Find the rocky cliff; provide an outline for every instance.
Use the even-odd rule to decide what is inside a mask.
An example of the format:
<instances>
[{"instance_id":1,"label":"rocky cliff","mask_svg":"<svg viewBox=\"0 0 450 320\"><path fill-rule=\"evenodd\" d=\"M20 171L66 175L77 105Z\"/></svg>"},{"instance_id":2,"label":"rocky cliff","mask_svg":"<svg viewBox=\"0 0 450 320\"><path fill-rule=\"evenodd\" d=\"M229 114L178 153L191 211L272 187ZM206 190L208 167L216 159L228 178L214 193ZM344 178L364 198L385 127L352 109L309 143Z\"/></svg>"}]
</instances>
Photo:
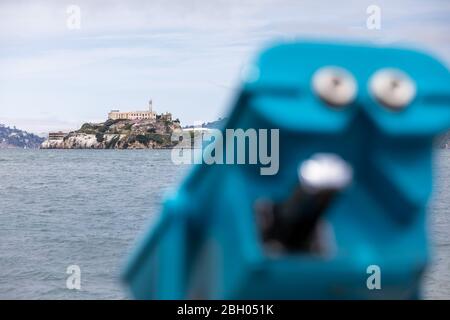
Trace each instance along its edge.
<instances>
[{"instance_id":1,"label":"rocky cliff","mask_svg":"<svg viewBox=\"0 0 450 320\"><path fill-rule=\"evenodd\" d=\"M103 123L85 123L79 130L71 132L65 136L63 140L47 140L42 143L41 148L44 149L155 149L172 148L174 145L171 139L171 135L174 130L181 129L179 121L170 121L158 119L156 120L108 120Z\"/></svg>"}]
</instances>

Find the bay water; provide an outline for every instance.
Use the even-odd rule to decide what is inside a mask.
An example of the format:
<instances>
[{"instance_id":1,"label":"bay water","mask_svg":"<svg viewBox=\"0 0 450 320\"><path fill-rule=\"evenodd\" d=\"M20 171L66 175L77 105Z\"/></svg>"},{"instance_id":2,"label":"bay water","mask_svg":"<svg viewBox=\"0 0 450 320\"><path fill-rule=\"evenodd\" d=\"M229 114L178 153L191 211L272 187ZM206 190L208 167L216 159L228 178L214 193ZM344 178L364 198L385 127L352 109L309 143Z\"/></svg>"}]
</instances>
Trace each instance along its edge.
<instances>
[{"instance_id":1,"label":"bay water","mask_svg":"<svg viewBox=\"0 0 450 320\"><path fill-rule=\"evenodd\" d=\"M158 215L164 194L180 182L190 167L173 165L169 150L29 150L6 149L0 151L0 299L126 299L131 297L120 281L119 276L125 258L132 248L137 238ZM436 157L436 185L433 199L430 204L429 222L433 259L425 278L424 298L450 299L450 150L438 150ZM66 288L67 268L72 264L81 268L81 290L70 290Z\"/></svg>"}]
</instances>

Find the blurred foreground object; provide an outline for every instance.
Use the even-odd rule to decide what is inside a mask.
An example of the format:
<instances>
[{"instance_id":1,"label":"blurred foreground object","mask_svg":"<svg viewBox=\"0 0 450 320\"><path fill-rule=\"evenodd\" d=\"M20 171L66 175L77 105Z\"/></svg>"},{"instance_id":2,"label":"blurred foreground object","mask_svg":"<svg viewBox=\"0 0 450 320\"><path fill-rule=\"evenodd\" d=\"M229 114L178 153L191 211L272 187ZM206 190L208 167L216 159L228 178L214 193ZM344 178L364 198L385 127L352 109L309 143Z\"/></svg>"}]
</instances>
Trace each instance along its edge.
<instances>
[{"instance_id":1,"label":"blurred foreground object","mask_svg":"<svg viewBox=\"0 0 450 320\"><path fill-rule=\"evenodd\" d=\"M131 257L124 276L134 296L139 299L188 299L195 298L218 299L407 299L420 297L420 284L428 259L426 227L426 207L432 188L432 143L435 136L449 129L450 123L450 73L442 64L426 54L403 49L316 43L291 43L279 45L265 51L259 56L243 86L224 129L279 129L279 171L273 175L260 175L259 165L196 165L189 176L172 196L166 200L159 220L142 240ZM381 290L369 290L367 269L372 265L379 266Z\"/></svg>"}]
</instances>

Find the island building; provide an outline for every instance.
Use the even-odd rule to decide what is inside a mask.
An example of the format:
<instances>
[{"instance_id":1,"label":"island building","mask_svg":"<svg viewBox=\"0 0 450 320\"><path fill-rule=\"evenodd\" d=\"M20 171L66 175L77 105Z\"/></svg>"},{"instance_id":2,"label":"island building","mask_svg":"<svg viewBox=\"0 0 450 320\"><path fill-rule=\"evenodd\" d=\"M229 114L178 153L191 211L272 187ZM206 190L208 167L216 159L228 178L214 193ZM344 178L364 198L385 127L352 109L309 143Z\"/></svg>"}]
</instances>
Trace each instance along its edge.
<instances>
[{"instance_id":1,"label":"island building","mask_svg":"<svg viewBox=\"0 0 450 320\"><path fill-rule=\"evenodd\" d=\"M172 117L171 113L167 112L159 115L155 112L153 110L152 104L152 100L150 100L148 110L134 111L120 112L120 110L112 110L108 114L108 119L115 120L121 119L132 120L154 120L159 119L171 121Z\"/></svg>"},{"instance_id":2,"label":"island building","mask_svg":"<svg viewBox=\"0 0 450 320\"><path fill-rule=\"evenodd\" d=\"M58 132L50 132L48 135L48 140L51 141L63 140L67 133L65 133L60 131Z\"/></svg>"}]
</instances>

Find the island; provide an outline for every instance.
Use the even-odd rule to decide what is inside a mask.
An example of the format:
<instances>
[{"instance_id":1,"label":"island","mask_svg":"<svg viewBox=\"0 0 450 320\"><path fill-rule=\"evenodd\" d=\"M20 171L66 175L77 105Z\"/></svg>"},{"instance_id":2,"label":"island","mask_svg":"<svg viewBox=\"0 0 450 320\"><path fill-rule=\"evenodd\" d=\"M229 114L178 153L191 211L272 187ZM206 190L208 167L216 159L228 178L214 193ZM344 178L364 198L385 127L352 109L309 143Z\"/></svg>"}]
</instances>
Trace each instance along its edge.
<instances>
[{"instance_id":1,"label":"island","mask_svg":"<svg viewBox=\"0 0 450 320\"><path fill-rule=\"evenodd\" d=\"M41 149L163 149L172 148L178 143L171 141L171 137L174 130L182 130L179 119L172 120L172 116L169 112L158 114L152 110L152 102L150 101L149 106L149 110L121 112L118 110L112 110L108 115L108 120L101 123L86 123L82 125L80 129L68 133L60 132L55 132L49 133L48 139L41 144Z\"/></svg>"}]
</instances>

